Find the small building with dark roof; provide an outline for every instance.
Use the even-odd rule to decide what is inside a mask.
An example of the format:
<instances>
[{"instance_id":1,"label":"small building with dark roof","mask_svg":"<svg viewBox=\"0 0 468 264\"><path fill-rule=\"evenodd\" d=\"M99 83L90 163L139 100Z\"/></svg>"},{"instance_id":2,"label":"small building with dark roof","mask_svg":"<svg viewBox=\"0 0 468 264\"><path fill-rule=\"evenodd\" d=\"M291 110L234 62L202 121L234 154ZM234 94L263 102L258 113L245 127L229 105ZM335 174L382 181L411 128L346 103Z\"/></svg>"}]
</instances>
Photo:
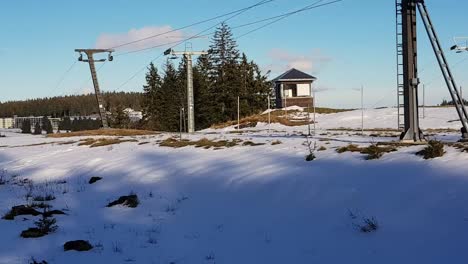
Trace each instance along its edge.
<instances>
[{"instance_id":1,"label":"small building with dark roof","mask_svg":"<svg viewBox=\"0 0 468 264\"><path fill-rule=\"evenodd\" d=\"M284 108L290 106L309 107L313 106L312 83L317 80L317 78L308 74L293 68L284 73L276 78L272 81L274 85L276 101L276 108Z\"/></svg>"}]
</instances>

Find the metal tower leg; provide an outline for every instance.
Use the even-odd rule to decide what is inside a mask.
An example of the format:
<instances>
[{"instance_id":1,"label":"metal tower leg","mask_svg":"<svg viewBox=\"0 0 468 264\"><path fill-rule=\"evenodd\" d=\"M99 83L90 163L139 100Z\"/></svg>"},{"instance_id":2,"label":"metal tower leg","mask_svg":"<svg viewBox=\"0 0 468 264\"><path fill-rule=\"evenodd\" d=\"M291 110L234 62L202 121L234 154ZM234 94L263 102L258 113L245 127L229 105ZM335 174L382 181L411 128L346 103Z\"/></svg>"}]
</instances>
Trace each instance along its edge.
<instances>
[{"instance_id":1,"label":"metal tower leg","mask_svg":"<svg viewBox=\"0 0 468 264\"><path fill-rule=\"evenodd\" d=\"M102 127L105 128L109 128L108 124L106 111L104 107L104 102L101 95L98 81L95 67L93 55L91 54L89 55L88 56L89 64L92 77L92 79L95 91L96 99L98 104L99 112L102 122Z\"/></svg>"},{"instance_id":2,"label":"metal tower leg","mask_svg":"<svg viewBox=\"0 0 468 264\"><path fill-rule=\"evenodd\" d=\"M192 59L192 55L190 54L186 54L187 62L187 89L188 111L188 133L194 133L195 131L195 127L194 108L194 101L193 80L193 76Z\"/></svg>"},{"instance_id":3,"label":"metal tower leg","mask_svg":"<svg viewBox=\"0 0 468 264\"><path fill-rule=\"evenodd\" d=\"M402 20L402 25L403 77L404 109L405 124L401 139L404 141L410 141L419 142L425 140L419 126L418 99L418 88L419 82L417 64L417 39L416 4L415 0L402 0L401 6Z\"/></svg>"},{"instance_id":4,"label":"metal tower leg","mask_svg":"<svg viewBox=\"0 0 468 264\"><path fill-rule=\"evenodd\" d=\"M417 4L420 13L433 48L446 83L461 122L463 126L461 130L463 138L468 139L468 113L464 105L463 100L449 66L443 50L432 22L424 2L423 0L419 0Z\"/></svg>"},{"instance_id":5,"label":"metal tower leg","mask_svg":"<svg viewBox=\"0 0 468 264\"><path fill-rule=\"evenodd\" d=\"M404 117L404 86L403 71L404 73L403 64L403 48L402 17L402 7L401 0L395 0L396 10L396 35L397 67L397 115L398 119L397 128L403 132L405 128Z\"/></svg>"}]
</instances>

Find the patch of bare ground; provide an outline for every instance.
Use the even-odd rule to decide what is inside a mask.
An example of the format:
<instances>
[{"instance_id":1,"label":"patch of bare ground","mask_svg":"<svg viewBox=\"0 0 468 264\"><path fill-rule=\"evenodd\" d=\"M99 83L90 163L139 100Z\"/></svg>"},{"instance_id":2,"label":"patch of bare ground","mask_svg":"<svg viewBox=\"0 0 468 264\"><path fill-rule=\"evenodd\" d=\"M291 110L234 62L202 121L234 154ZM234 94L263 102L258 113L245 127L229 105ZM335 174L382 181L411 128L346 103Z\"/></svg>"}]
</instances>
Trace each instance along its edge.
<instances>
[{"instance_id":1,"label":"patch of bare ground","mask_svg":"<svg viewBox=\"0 0 468 264\"><path fill-rule=\"evenodd\" d=\"M109 138L108 138L87 138L80 141L79 146L90 146L91 148L98 147L106 146L124 143L127 142L138 142L138 140L132 139Z\"/></svg>"},{"instance_id":2,"label":"patch of bare ground","mask_svg":"<svg viewBox=\"0 0 468 264\"><path fill-rule=\"evenodd\" d=\"M262 114L254 115L247 117L241 119L239 123L240 128L248 128L255 127L259 123L268 123L269 121L272 123L278 123L287 126L301 126L311 124L314 122L300 119L295 119L287 117L286 115L294 113L299 111L284 111L275 111L270 113L270 117L266 114ZM215 129L219 129L237 125L239 121L235 120L229 121L224 123L212 125L211 128Z\"/></svg>"},{"instance_id":3,"label":"patch of bare ground","mask_svg":"<svg viewBox=\"0 0 468 264\"><path fill-rule=\"evenodd\" d=\"M159 143L160 146L164 147L181 148L189 146L193 146L197 148L201 148L208 149L212 148L216 149L227 148L233 147L238 145L243 141L239 139L234 139L230 141L228 140L221 140L217 141L211 140L204 138L196 141L192 141L185 139L184 139L169 138Z\"/></svg>"},{"instance_id":4,"label":"patch of bare ground","mask_svg":"<svg viewBox=\"0 0 468 264\"><path fill-rule=\"evenodd\" d=\"M373 144L367 147L360 147L356 145L352 144L348 144L350 145L342 147L335 150L339 153L352 152L357 152L361 154L365 154L367 160L373 160L381 158L385 153L387 153L394 152L398 150L396 147L392 146L379 146L375 144Z\"/></svg>"},{"instance_id":5,"label":"patch of bare ground","mask_svg":"<svg viewBox=\"0 0 468 264\"><path fill-rule=\"evenodd\" d=\"M80 137L81 136L136 136L153 135L158 134L158 132L152 131L143 130L121 129L100 129L98 130L94 130L74 132L67 133L51 134L46 137L55 138Z\"/></svg>"}]
</instances>

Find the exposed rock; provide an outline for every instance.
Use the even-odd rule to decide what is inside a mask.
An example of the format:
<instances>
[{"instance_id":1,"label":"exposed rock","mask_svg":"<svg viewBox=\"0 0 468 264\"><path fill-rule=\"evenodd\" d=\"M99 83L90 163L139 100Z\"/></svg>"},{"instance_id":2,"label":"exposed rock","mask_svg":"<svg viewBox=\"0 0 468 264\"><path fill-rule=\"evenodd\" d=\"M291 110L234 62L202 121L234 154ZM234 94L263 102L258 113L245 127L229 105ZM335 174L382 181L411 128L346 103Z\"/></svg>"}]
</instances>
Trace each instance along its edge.
<instances>
[{"instance_id":1,"label":"exposed rock","mask_svg":"<svg viewBox=\"0 0 468 264\"><path fill-rule=\"evenodd\" d=\"M107 207L111 207L116 205L120 205L125 206L132 208L136 208L138 206L139 202L137 195L131 195L127 196L122 196L117 200L108 204Z\"/></svg>"},{"instance_id":2,"label":"exposed rock","mask_svg":"<svg viewBox=\"0 0 468 264\"><path fill-rule=\"evenodd\" d=\"M102 177L91 177L90 181L89 179L89 184L93 184L103 179Z\"/></svg>"},{"instance_id":3,"label":"exposed rock","mask_svg":"<svg viewBox=\"0 0 468 264\"><path fill-rule=\"evenodd\" d=\"M15 220L13 219L17 216L24 215L30 215L35 216L40 215L42 214L30 206L20 205L18 206L13 206L11 210L5 216L1 217L6 220Z\"/></svg>"},{"instance_id":4,"label":"exposed rock","mask_svg":"<svg viewBox=\"0 0 468 264\"><path fill-rule=\"evenodd\" d=\"M44 232L41 229L37 228L30 228L21 232L21 237L26 238L37 238L42 237L48 234Z\"/></svg>"},{"instance_id":5,"label":"exposed rock","mask_svg":"<svg viewBox=\"0 0 468 264\"><path fill-rule=\"evenodd\" d=\"M65 243L64 246L64 251L68 251L72 250L79 251L88 251L92 249L94 247L87 241L81 240L77 240L75 241L70 241Z\"/></svg>"}]
</instances>

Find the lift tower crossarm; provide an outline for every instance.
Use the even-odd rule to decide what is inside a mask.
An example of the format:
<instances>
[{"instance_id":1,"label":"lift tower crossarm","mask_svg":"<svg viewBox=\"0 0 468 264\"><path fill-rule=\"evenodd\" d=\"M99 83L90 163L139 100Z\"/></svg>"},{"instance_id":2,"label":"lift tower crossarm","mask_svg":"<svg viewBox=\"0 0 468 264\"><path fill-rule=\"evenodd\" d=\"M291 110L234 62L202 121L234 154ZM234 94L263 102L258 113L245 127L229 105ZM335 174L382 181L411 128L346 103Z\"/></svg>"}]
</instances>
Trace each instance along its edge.
<instances>
[{"instance_id":1,"label":"lift tower crossarm","mask_svg":"<svg viewBox=\"0 0 468 264\"><path fill-rule=\"evenodd\" d=\"M90 67L91 75L94 87L96 99L102 124L102 127L106 129L109 128L106 111L104 107L104 102L100 90L95 66L95 62L105 62L107 59L94 60L94 54L101 53L109 53L108 58L109 62L113 60L112 53L115 50L111 49L75 49L75 52L79 52L80 56L78 60L84 62L88 62ZM86 54L88 59L83 59L82 56L83 53Z\"/></svg>"}]
</instances>

